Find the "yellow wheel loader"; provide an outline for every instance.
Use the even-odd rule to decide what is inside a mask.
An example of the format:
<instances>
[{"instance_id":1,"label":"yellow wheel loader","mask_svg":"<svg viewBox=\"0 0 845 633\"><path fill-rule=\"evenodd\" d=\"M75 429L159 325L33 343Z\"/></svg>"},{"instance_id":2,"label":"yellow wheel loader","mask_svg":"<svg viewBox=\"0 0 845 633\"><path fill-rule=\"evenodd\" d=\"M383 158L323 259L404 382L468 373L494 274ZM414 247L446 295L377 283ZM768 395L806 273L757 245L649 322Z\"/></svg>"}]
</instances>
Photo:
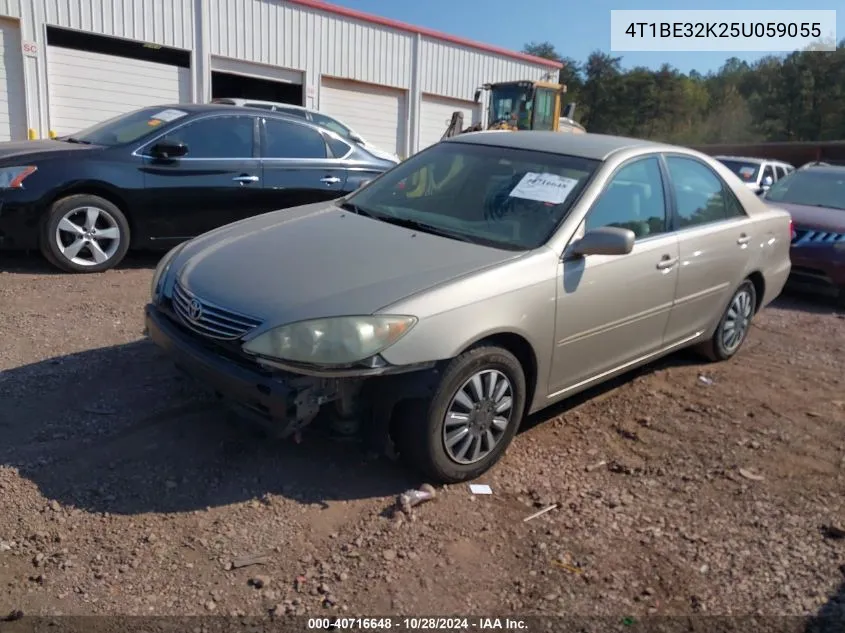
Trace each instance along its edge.
<instances>
[{"instance_id":1,"label":"yellow wheel loader","mask_svg":"<svg viewBox=\"0 0 845 633\"><path fill-rule=\"evenodd\" d=\"M560 84L537 81L514 81L484 85L475 92L475 102L480 104L482 92L488 92L486 121L464 128L462 112L455 112L442 138L448 138L462 133L486 130L501 130L512 131L539 130L575 133L585 133L586 129L572 119L575 103L568 104L562 113L561 104L562 96L566 91L566 87Z\"/></svg>"}]
</instances>

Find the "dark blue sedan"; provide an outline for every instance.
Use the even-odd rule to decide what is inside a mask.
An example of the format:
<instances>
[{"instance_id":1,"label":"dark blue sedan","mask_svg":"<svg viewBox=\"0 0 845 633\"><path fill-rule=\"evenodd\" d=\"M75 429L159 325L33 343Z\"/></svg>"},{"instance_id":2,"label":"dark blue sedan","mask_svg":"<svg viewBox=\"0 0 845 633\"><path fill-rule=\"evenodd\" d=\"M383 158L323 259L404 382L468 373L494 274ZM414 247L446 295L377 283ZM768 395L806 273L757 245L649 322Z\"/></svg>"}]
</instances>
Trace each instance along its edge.
<instances>
[{"instance_id":1,"label":"dark blue sedan","mask_svg":"<svg viewBox=\"0 0 845 633\"><path fill-rule=\"evenodd\" d=\"M165 249L222 225L267 212L341 197L396 165L330 131L297 117L230 106L192 104L151 107L133 111L73 135L52 140L0 143L0 250L40 250L51 263L68 272L99 272L116 266L130 249Z\"/></svg>"}]
</instances>

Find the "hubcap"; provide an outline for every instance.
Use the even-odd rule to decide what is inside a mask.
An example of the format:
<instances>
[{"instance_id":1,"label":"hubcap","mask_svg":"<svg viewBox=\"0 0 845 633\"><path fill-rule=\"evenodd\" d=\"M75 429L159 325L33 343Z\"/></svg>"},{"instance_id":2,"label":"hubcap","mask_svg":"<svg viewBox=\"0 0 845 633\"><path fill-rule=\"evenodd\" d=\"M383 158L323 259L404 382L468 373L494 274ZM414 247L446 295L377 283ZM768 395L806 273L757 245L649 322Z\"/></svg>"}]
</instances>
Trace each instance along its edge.
<instances>
[{"instance_id":1,"label":"hubcap","mask_svg":"<svg viewBox=\"0 0 845 633\"><path fill-rule=\"evenodd\" d=\"M488 455L501 440L510 424L513 413L513 390L510 382L504 374L496 370L485 370L475 374L462 385L453 398L448 408L443 427L443 441L447 455L454 461L461 464L471 464L479 461Z\"/></svg>"},{"instance_id":2,"label":"hubcap","mask_svg":"<svg viewBox=\"0 0 845 633\"><path fill-rule=\"evenodd\" d=\"M80 266L93 266L104 263L113 257L120 245L120 230L114 217L105 210L95 207L80 207L67 212L58 223L55 234L55 239L59 252L69 261Z\"/></svg>"},{"instance_id":3,"label":"hubcap","mask_svg":"<svg viewBox=\"0 0 845 633\"><path fill-rule=\"evenodd\" d=\"M753 299L750 292L746 290L742 290L735 295L728 309L722 332L722 343L726 351L730 353L736 350L744 339L748 331L753 313Z\"/></svg>"}]
</instances>

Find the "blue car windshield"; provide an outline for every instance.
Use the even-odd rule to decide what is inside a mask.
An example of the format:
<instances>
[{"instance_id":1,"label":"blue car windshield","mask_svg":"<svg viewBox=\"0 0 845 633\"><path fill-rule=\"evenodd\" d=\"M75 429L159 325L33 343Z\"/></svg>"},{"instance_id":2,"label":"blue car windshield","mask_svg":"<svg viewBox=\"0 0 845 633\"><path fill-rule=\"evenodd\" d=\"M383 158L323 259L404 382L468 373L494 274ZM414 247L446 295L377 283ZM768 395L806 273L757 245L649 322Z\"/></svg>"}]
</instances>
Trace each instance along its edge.
<instances>
[{"instance_id":1,"label":"blue car windshield","mask_svg":"<svg viewBox=\"0 0 845 633\"><path fill-rule=\"evenodd\" d=\"M775 183L765 195L766 200L783 203L822 207L841 210L845 210L845 169L835 169L826 170L805 170L797 171Z\"/></svg>"},{"instance_id":2,"label":"blue car windshield","mask_svg":"<svg viewBox=\"0 0 845 633\"><path fill-rule=\"evenodd\" d=\"M145 108L118 116L61 139L72 142L104 146L115 146L135 142L153 133L166 124L186 116L187 112L176 107L171 108L158 106L158 107Z\"/></svg>"}]
</instances>

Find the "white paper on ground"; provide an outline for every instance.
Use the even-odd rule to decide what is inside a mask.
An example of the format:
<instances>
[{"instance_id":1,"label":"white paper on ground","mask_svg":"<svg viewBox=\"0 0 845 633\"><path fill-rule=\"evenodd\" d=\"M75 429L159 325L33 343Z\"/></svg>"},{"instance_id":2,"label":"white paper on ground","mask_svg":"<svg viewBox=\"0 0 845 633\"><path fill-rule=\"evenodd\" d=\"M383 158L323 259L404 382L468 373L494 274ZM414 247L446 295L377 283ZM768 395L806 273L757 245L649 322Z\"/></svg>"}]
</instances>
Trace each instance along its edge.
<instances>
[{"instance_id":1,"label":"white paper on ground","mask_svg":"<svg viewBox=\"0 0 845 633\"><path fill-rule=\"evenodd\" d=\"M175 109L167 109L151 117L153 119L157 119L166 122L170 122L187 115L187 112Z\"/></svg>"},{"instance_id":2,"label":"white paper on ground","mask_svg":"<svg viewBox=\"0 0 845 633\"><path fill-rule=\"evenodd\" d=\"M560 204L565 201L568 196L577 184L576 180L549 173L543 173L527 172L509 195L513 197L532 200L554 204Z\"/></svg>"},{"instance_id":3,"label":"white paper on ground","mask_svg":"<svg viewBox=\"0 0 845 633\"><path fill-rule=\"evenodd\" d=\"M470 484L469 486L471 493L476 494L492 494L492 490L490 486L485 484Z\"/></svg>"}]
</instances>

